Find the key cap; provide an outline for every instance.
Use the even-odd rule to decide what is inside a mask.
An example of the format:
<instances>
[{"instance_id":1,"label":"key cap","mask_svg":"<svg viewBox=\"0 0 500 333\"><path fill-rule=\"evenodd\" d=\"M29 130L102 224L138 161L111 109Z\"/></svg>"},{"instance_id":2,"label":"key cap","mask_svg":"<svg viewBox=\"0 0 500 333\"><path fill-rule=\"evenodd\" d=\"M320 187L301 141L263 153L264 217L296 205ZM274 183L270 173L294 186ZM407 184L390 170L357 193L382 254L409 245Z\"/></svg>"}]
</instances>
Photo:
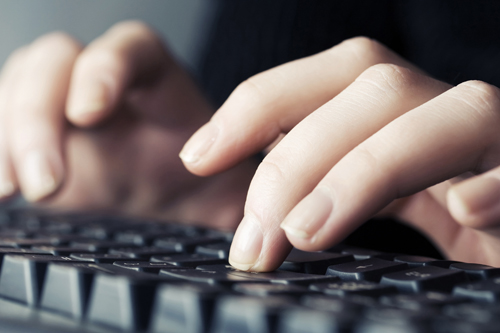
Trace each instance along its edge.
<instances>
[{"instance_id":1,"label":"key cap","mask_svg":"<svg viewBox=\"0 0 500 333\"><path fill-rule=\"evenodd\" d=\"M156 294L154 307L152 311L150 331L154 333L172 332L173 333L205 333L211 325L215 302L220 295L230 292L219 286L214 286L203 284L175 285L175 286L165 284L160 286Z\"/></svg>"},{"instance_id":2,"label":"key cap","mask_svg":"<svg viewBox=\"0 0 500 333\"><path fill-rule=\"evenodd\" d=\"M351 332L355 325L357 317L354 313L345 312L343 313L330 312L325 310L302 308L293 308L289 309L286 309L280 313L277 332L290 333L301 333L305 332L310 333Z\"/></svg>"},{"instance_id":3,"label":"key cap","mask_svg":"<svg viewBox=\"0 0 500 333\"><path fill-rule=\"evenodd\" d=\"M318 294L316 295L307 295L301 298L301 304L307 307L328 312L341 314L346 313L351 313L357 316L361 314L366 307L379 306L378 302L374 299L370 297L357 296L340 298L330 295Z\"/></svg>"},{"instance_id":4,"label":"key cap","mask_svg":"<svg viewBox=\"0 0 500 333\"><path fill-rule=\"evenodd\" d=\"M98 253L74 253L69 256L75 260L99 263L112 263L116 261L130 261L130 257L125 255L114 254ZM136 259L136 261L146 260L144 259Z\"/></svg>"},{"instance_id":5,"label":"key cap","mask_svg":"<svg viewBox=\"0 0 500 333\"><path fill-rule=\"evenodd\" d=\"M405 263L410 267L414 267L425 266L432 262L437 261L437 259L427 257L417 256L408 255L405 255L401 256L397 256L394 258L394 262Z\"/></svg>"},{"instance_id":6,"label":"key cap","mask_svg":"<svg viewBox=\"0 0 500 333\"><path fill-rule=\"evenodd\" d=\"M50 253L46 251L41 249L25 248L1 248L0 246L0 260L2 260L4 255L7 254L48 254Z\"/></svg>"},{"instance_id":7,"label":"key cap","mask_svg":"<svg viewBox=\"0 0 500 333\"><path fill-rule=\"evenodd\" d=\"M91 253L94 251L91 251L83 249L76 249L72 247L54 246L35 246L31 249L36 250L40 250L41 252L48 253L58 256L69 256L74 253Z\"/></svg>"},{"instance_id":8,"label":"key cap","mask_svg":"<svg viewBox=\"0 0 500 333\"><path fill-rule=\"evenodd\" d=\"M37 239L11 238L2 238L0 241L0 247L6 247L23 248L42 245L57 245L61 242L56 238L41 238Z\"/></svg>"},{"instance_id":9,"label":"key cap","mask_svg":"<svg viewBox=\"0 0 500 333\"><path fill-rule=\"evenodd\" d=\"M400 332L423 333L427 333L431 331L432 327L432 323L431 321L434 317L435 313L431 311L412 311L405 309L389 308L380 307L376 308L371 308L367 310L364 317L358 326L356 332Z\"/></svg>"},{"instance_id":10,"label":"key cap","mask_svg":"<svg viewBox=\"0 0 500 333\"><path fill-rule=\"evenodd\" d=\"M71 242L70 246L78 249L82 249L94 252L108 252L110 248L115 248L132 247L136 245L130 244L113 241L99 240L87 240L85 241L77 241Z\"/></svg>"},{"instance_id":11,"label":"key cap","mask_svg":"<svg viewBox=\"0 0 500 333\"><path fill-rule=\"evenodd\" d=\"M321 275L308 274L284 271L277 270L272 272L264 273L238 271L230 265L208 265L206 266L199 266L198 269L203 270L210 270L227 274L236 277L247 279L262 280L268 282L282 284L289 284L308 285L312 283L335 281L339 278L329 276Z\"/></svg>"},{"instance_id":12,"label":"key cap","mask_svg":"<svg viewBox=\"0 0 500 333\"><path fill-rule=\"evenodd\" d=\"M431 266L422 266L398 272L383 275L380 284L393 285L403 292L411 292L416 293L424 291L439 291L450 292L455 285L466 281L466 276L462 271L452 270Z\"/></svg>"},{"instance_id":13,"label":"key cap","mask_svg":"<svg viewBox=\"0 0 500 333\"><path fill-rule=\"evenodd\" d=\"M179 267L165 262L157 262L135 261L117 261L112 264L114 265L123 268L134 270L134 271L158 274L161 269L174 269Z\"/></svg>"},{"instance_id":14,"label":"key cap","mask_svg":"<svg viewBox=\"0 0 500 333\"><path fill-rule=\"evenodd\" d=\"M379 282L383 274L404 270L408 268L407 264L384 260L376 258L372 258L370 259L330 266L325 275L336 276L346 281L367 280L365 281Z\"/></svg>"},{"instance_id":15,"label":"key cap","mask_svg":"<svg viewBox=\"0 0 500 333\"><path fill-rule=\"evenodd\" d=\"M127 275L120 275L96 274L91 290L87 317L90 322L102 324L126 331L143 330L147 329L153 301L157 286L162 283L179 283L181 280L146 273L142 273L129 270Z\"/></svg>"},{"instance_id":16,"label":"key cap","mask_svg":"<svg viewBox=\"0 0 500 333\"><path fill-rule=\"evenodd\" d=\"M233 290L240 293L252 296L260 296L262 297L275 295L294 296L294 297L313 293L307 288L302 286L292 285L275 284L259 283L240 283L233 285Z\"/></svg>"},{"instance_id":17,"label":"key cap","mask_svg":"<svg viewBox=\"0 0 500 333\"><path fill-rule=\"evenodd\" d=\"M257 280L251 277L247 277L228 274L227 272L207 269L202 270L190 268L184 268L170 269L166 270L160 270L160 275L164 275L180 279L201 283L205 283L215 285L223 285L232 284L240 282L256 282Z\"/></svg>"},{"instance_id":18,"label":"key cap","mask_svg":"<svg viewBox=\"0 0 500 333\"><path fill-rule=\"evenodd\" d=\"M198 237L174 237L162 238L155 240L154 245L155 246L174 251L179 252L193 252L195 248L199 245L214 243L218 243L224 240L220 237L212 237L200 236Z\"/></svg>"},{"instance_id":19,"label":"key cap","mask_svg":"<svg viewBox=\"0 0 500 333\"><path fill-rule=\"evenodd\" d=\"M451 264L455 263L459 263L457 261L447 260L434 260L436 261L432 261L426 262L425 261L424 266L434 266L444 268L449 268Z\"/></svg>"},{"instance_id":20,"label":"key cap","mask_svg":"<svg viewBox=\"0 0 500 333\"><path fill-rule=\"evenodd\" d=\"M453 295L464 297L475 300L479 301L495 303L500 301L500 278L496 278L477 282L464 284L456 286L453 290Z\"/></svg>"},{"instance_id":21,"label":"key cap","mask_svg":"<svg viewBox=\"0 0 500 333\"><path fill-rule=\"evenodd\" d=\"M223 333L272 333L274 330L274 324L280 312L294 304L293 299L281 297L276 297L259 298L255 297L223 296L217 303L214 322L214 332Z\"/></svg>"},{"instance_id":22,"label":"key cap","mask_svg":"<svg viewBox=\"0 0 500 333\"><path fill-rule=\"evenodd\" d=\"M395 307L400 308L417 311L426 310L430 308L437 309L447 305L461 303L465 301L465 298L455 297L448 294L437 292L427 292L420 294L408 294L389 296L383 296L380 301L383 304L391 307Z\"/></svg>"},{"instance_id":23,"label":"key cap","mask_svg":"<svg viewBox=\"0 0 500 333\"><path fill-rule=\"evenodd\" d=\"M318 291L324 293L328 295L333 295L343 297L350 295L360 295L374 297L379 297L385 295L393 294L397 292L396 288L392 286L382 285L366 281L337 281L339 282L321 283L316 283L311 285L310 288L311 290Z\"/></svg>"},{"instance_id":24,"label":"key cap","mask_svg":"<svg viewBox=\"0 0 500 333\"><path fill-rule=\"evenodd\" d=\"M355 260L365 260L373 258L376 258L388 260L393 260L394 257L398 255L394 254L388 253L384 253L377 251L367 249L352 247L346 247L340 252L343 254L349 254L354 256Z\"/></svg>"},{"instance_id":25,"label":"key cap","mask_svg":"<svg viewBox=\"0 0 500 333\"><path fill-rule=\"evenodd\" d=\"M0 295L29 305L34 306L38 304L40 293L43 287L47 265L51 262L77 262L77 260L69 257L63 257L48 255L6 255L4 258L2 268L0 275Z\"/></svg>"},{"instance_id":26,"label":"key cap","mask_svg":"<svg viewBox=\"0 0 500 333\"><path fill-rule=\"evenodd\" d=\"M227 265L228 263L226 259L222 259L211 257L204 256L199 254L173 254L175 255L161 256L153 256L150 260L153 262L166 262L172 265L182 267L190 267L195 268L201 265L219 265L217 264Z\"/></svg>"},{"instance_id":27,"label":"key cap","mask_svg":"<svg viewBox=\"0 0 500 333\"><path fill-rule=\"evenodd\" d=\"M144 259L149 260L153 256L159 255L161 256L165 256L173 254L177 254L178 252L156 247L134 247L130 248L111 248L108 252L111 254L115 254L128 256L130 258L140 259Z\"/></svg>"},{"instance_id":28,"label":"key cap","mask_svg":"<svg viewBox=\"0 0 500 333\"><path fill-rule=\"evenodd\" d=\"M500 305L496 304L461 303L461 304L451 305L444 307L442 313L454 320L488 324L489 323L495 323L498 328L500 324Z\"/></svg>"},{"instance_id":29,"label":"key cap","mask_svg":"<svg viewBox=\"0 0 500 333\"><path fill-rule=\"evenodd\" d=\"M478 264L466 263L454 263L450 265L450 269L459 270L464 271L468 277L469 281L473 281L484 280L494 278L500 276L500 268L495 268L490 266Z\"/></svg>"},{"instance_id":30,"label":"key cap","mask_svg":"<svg viewBox=\"0 0 500 333\"><path fill-rule=\"evenodd\" d=\"M354 257L349 254L342 254L326 252L308 252L292 249L292 250L279 269L287 271L303 273L324 275L328 267L328 266L354 261Z\"/></svg>"},{"instance_id":31,"label":"key cap","mask_svg":"<svg viewBox=\"0 0 500 333\"><path fill-rule=\"evenodd\" d=\"M79 319L84 317L87 307L90 290L94 278L97 273L110 274L125 274L124 269L108 264L80 263L49 263L46 274L44 286L41 297L40 306L43 308L69 315L75 318Z\"/></svg>"},{"instance_id":32,"label":"key cap","mask_svg":"<svg viewBox=\"0 0 500 333\"><path fill-rule=\"evenodd\" d=\"M155 239L160 238L165 238L178 236L183 236L183 233L175 233L171 231L158 230L154 230L140 231L135 230L133 231L126 231L117 233L114 238L116 241L125 243L134 244L140 246L149 246L153 243Z\"/></svg>"},{"instance_id":33,"label":"key cap","mask_svg":"<svg viewBox=\"0 0 500 333\"><path fill-rule=\"evenodd\" d=\"M195 253L211 257L215 257L221 259L228 259L229 255L229 252L231 244L227 242L224 242L220 243L215 243L211 244L199 245L195 248Z\"/></svg>"}]
</instances>

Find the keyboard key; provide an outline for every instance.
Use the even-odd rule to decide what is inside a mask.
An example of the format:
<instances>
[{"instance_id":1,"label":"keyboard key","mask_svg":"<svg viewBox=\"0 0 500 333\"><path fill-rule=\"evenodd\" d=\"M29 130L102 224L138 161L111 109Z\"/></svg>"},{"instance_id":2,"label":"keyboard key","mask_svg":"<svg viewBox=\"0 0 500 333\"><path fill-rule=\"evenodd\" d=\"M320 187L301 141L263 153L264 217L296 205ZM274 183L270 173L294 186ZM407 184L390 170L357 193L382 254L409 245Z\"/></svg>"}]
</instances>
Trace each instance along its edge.
<instances>
[{"instance_id":1,"label":"keyboard key","mask_svg":"<svg viewBox=\"0 0 500 333\"><path fill-rule=\"evenodd\" d=\"M130 261L130 257L126 255L115 254L97 253L74 253L69 256L75 260L99 263L112 263L116 261ZM144 259L136 259L137 261L142 260L146 260Z\"/></svg>"},{"instance_id":2,"label":"keyboard key","mask_svg":"<svg viewBox=\"0 0 500 333\"><path fill-rule=\"evenodd\" d=\"M356 314L348 312L340 313L333 313L325 310L302 308L291 308L282 311L279 317L278 332L289 333L319 333L342 332L351 332L355 325L357 318Z\"/></svg>"},{"instance_id":3,"label":"keyboard key","mask_svg":"<svg viewBox=\"0 0 500 333\"><path fill-rule=\"evenodd\" d=\"M392 260L396 255L397 254L384 253L377 251L367 249L352 247L345 247L341 252L342 254L353 255L356 261L357 260L365 260L373 258L378 258L388 260Z\"/></svg>"},{"instance_id":4,"label":"keyboard key","mask_svg":"<svg viewBox=\"0 0 500 333\"><path fill-rule=\"evenodd\" d=\"M125 255L131 258L140 259L144 259L149 260L152 256L159 255L167 255L179 253L177 252L157 247L130 247L126 248L111 248L108 252L111 254Z\"/></svg>"},{"instance_id":5,"label":"keyboard key","mask_svg":"<svg viewBox=\"0 0 500 333\"><path fill-rule=\"evenodd\" d=\"M464 321L477 323L488 324L495 324L497 328L500 327L500 305L496 304L463 303L463 304L452 305L444 307L442 313L450 317L454 320Z\"/></svg>"},{"instance_id":6,"label":"keyboard key","mask_svg":"<svg viewBox=\"0 0 500 333\"><path fill-rule=\"evenodd\" d=\"M233 277L252 280L251 279L280 284L289 284L308 285L312 283L335 281L339 278L329 276L299 273L278 270L266 273L248 272L238 270L229 265L209 265L207 266L199 266L198 269L203 270L209 270L227 274Z\"/></svg>"},{"instance_id":7,"label":"keyboard key","mask_svg":"<svg viewBox=\"0 0 500 333\"><path fill-rule=\"evenodd\" d=\"M388 306L400 308L417 311L426 310L430 308L439 308L447 305L454 304L463 303L466 299L459 297L455 297L449 294L442 293L438 292L428 292L420 294L405 294L401 295L385 296L381 298L380 302L383 304Z\"/></svg>"},{"instance_id":8,"label":"keyboard key","mask_svg":"<svg viewBox=\"0 0 500 333\"><path fill-rule=\"evenodd\" d=\"M451 264L458 263L457 261L447 260L436 260L434 261L425 262L424 265L425 266L432 266L444 268L449 268Z\"/></svg>"},{"instance_id":9,"label":"keyboard key","mask_svg":"<svg viewBox=\"0 0 500 333\"><path fill-rule=\"evenodd\" d=\"M143 273L128 270L127 275L120 275L98 274L94 279L90 294L88 313L87 317L90 322L103 324L109 326L122 330L130 331L147 329L148 324L154 297L157 286L162 283L171 283L182 282L180 280L158 275Z\"/></svg>"},{"instance_id":10,"label":"keyboard key","mask_svg":"<svg viewBox=\"0 0 500 333\"><path fill-rule=\"evenodd\" d=\"M337 281L339 282L321 283L316 283L311 285L310 288L312 290L322 292L328 295L333 295L343 297L350 295L360 295L374 297L379 297L385 295L393 294L397 292L396 288L392 286L382 285L375 283L364 281Z\"/></svg>"},{"instance_id":11,"label":"keyboard key","mask_svg":"<svg viewBox=\"0 0 500 333\"><path fill-rule=\"evenodd\" d=\"M307 295L301 298L301 304L308 307L324 311L342 314L345 313L353 313L357 315L362 313L366 307L379 306L378 302L374 299L370 297L352 295L352 297L346 297L340 298L335 296L320 294L314 295Z\"/></svg>"},{"instance_id":12,"label":"keyboard key","mask_svg":"<svg viewBox=\"0 0 500 333\"><path fill-rule=\"evenodd\" d=\"M122 268L134 270L134 271L158 274L161 269L174 269L178 267L165 262L158 262L136 261L117 261L112 264Z\"/></svg>"},{"instance_id":13,"label":"keyboard key","mask_svg":"<svg viewBox=\"0 0 500 333\"><path fill-rule=\"evenodd\" d=\"M330 266L325 275L337 276L343 280L349 281L364 280L368 281L379 282L383 274L404 270L408 268L407 264L384 260L376 258L372 258L370 259Z\"/></svg>"},{"instance_id":14,"label":"keyboard key","mask_svg":"<svg viewBox=\"0 0 500 333\"><path fill-rule=\"evenodd\" d=\"M355 331L360 332L400 332L423 333L431 332L432 327L432 320L437 313L430 310L428 311L413 311L405 309L375 307L367 310L363 319Z\"/></svg>"},{"instance_id":15,"label":"keyboard key","mask_svg":"<svg viewBox=\"0 0 500 333\"><path fill-rule=\"evenodd\" d=\"M210 326L216 300L222 295L229 292L220 286L213 286L205 284L175 285L175 286L165 284L160 286L156 294L154 307L152 311L150 331L156 333L170 332L203 333L207 331Z\"/></svg>"},{"instance_id":16,"label":"keyboard key","mask_svg":"<svg viewBox=\"0 0 500 333\"><path fill-rule=\"evenodd\" d=\"M466 276L462 271L452 270L431 266L422 266L420 267L412 268L404 271L386 274L382 278L380 283L384 285L393 285L403 292L411 292L416 293L424 291L439 291L450 292L453 288L453 286L466 281Z\"/></svg>"},{"instance_id":17,"label":"keyboard key","mask_svg":"<svg viewBox=\"0 0 500 333\"><path fill-rule=\"evenodd\" d=\"M228 259L229 255L229 252L231 244L227 242L220 242L222 243L218 243L210 244L200 245L195 248L195 253L211 257L215 257L221 259Z\"/></svg>"},{"instance_id":18,"label":"keyboard key","mask_svg":"<svg viewBox=\"0 0 500 333\"><path fill-rule=\"evenodd\" d=\"M78 260L68 257L63 257L48 255L6 255L4 258L0 278L0 295L29 305L34 306L38 304L40 293L43 287L47 265L51 262L77 262Z\"/></svg>"},{"instance_id":19,"label":"keyboard key","mask_svg":"<svg viewBox=\"0 0 500 333\"><path fill-rule=\"evenodd\" d=\"M133 247L135 244L130 244L119 242L114 241L98 240L87 240L83 241L77 241L71 242L70 246L78 249L82 249L94 252L108 252L109 249L114 248Z\"/></svg>"},{"instance_id":20,"label":"keyboard key","mask_svg":"<svg viewBox=\"0 0 500 333\"><path fill-rule=\"evenodd\" d=\"M201 245L213 243L218 243L224 240L222 237L198 236L200 237L174 237L162 238L158 239L154 242L154 246L170 250L177 252L193 252L198 245Z\"/></svg>"},{"instance_id":21,"label":"keyboard key","mask_svg":"<svg viewBox=\"0 0 500 333\"><path fill-rule=\"evenodd\" d=\"M450 269L460 270L465 272L469 280L470 281L474 281L490 279L496 277L500 276L500 268L495 268L490 266L478 264L466 263L454 263L450 265Z\"/></svg>"},{"instance_id":22,"label":"keyboard key","mask_svg":"<svg viewBox=\"0 0 500 333\"><path fill-rule=\"evenodd\" d=\"M354 261L354 257L349 254L342 254L327 252L307 252L293 249L282 264L279 269L287 271L314 274L324 275L328 267L328 266Z\"/></svg>"},{"instance_id":23,"label":"keyboard key","mask_svg":"<svg viewBox=\"0 0 500 333\"><path fill-rule=\"evenodd\" d=\"M110 274L125 274L124 269L108 264L80 263L50 263L48 266L43 290L40 303L42 308L63 313L75 318L83 318L85 314L87 306L90 291L94 278L97 273Z\"/></svg>"},{"instance_id":24,"label":"keyboard key","mask_svg":"<svg viewBox=\"0 0 500 333\"><path fill-rule=\"evenodd\" d=\"M214 322L214 332L221 333L272 333L274 330L274 325L280 312L294 304L293 299L282 297L271 297L263 298L244 296L223 296L217 303Z\"/></svg>"},{"instance_id":25,"label":"keyboard key","mask_svg":"<svg viewBox=\"0 0 500 333\"><path fill-rule=\"evenodd\" d=\"M182 267L190 267L195 268L201 265L219 265L217 264L227 265L228 263L226 259L222 259L211 257L206 256L198 254L173 254L175 255L161 256L153 256L150 260L153 262L166 262L172 265Z\"/></svg>"},{"instance_id":26,"label":"keyboard key","mask_svg":"<svg viewBox=\"0 0 500 333\"><path fill-rule=\"evenodd\" d=\"M46 245L48 246L53 245L57 245L61 242L56 238L37 238L33 239L9 238L0 238L0 247L28 248L33 246Z\"/></svg>"},{"instance_id":27,"label":"keyboard key","mask_svg":"<svg viewBox=\"0 0 500 333\"><path fill-rule=\"evenodd\" d=\"M307 288L302 286L292 285L275 284L259 283L240 283L233 285L233 290L239 293L254 296L259 296L263 297L267 296L276 295L301 296L305 294L311 294L312 292Z\"/></svg>"},{"instance_id":28,"label":"keyboard key","mask_svg":"<svg viewBox=\"0 0 500 333\"><path fill-rule=\"evenodd\" d=\"M427 257L408 255L405 255L401 256L396 256L394 259L395 262L404 263L406 263L408 266L413 267L425 266L432 262L437 261L437 259Z\"/></svg>"},{"instance_id":29,"label":"keyboard key","mask_svg":"<svg viewBox=\"0 0 500 333\"><path fill-rule=\"evenodd\" d=\"M74 247L52 246L35 246L31 249L35 250L39 250L45 253L49 253L53 255L60 256L69 256L74 253L91 253L95 251L84 250L86 249L75 249Z\"/></svg>"},{"instance_id":30,"label":"keyboard key","mask_svg":"<svg viewBox=\"0 0 500 333\"><path fill-rule=\"evenodd\" d=\"M473 283L469 283L456 286L453 290L454 295L468 298L473 299L477 301L490 302L492 303L500 301L500 278L494 278L496 279L491 279Z\"/></svg>"}]
</instances>

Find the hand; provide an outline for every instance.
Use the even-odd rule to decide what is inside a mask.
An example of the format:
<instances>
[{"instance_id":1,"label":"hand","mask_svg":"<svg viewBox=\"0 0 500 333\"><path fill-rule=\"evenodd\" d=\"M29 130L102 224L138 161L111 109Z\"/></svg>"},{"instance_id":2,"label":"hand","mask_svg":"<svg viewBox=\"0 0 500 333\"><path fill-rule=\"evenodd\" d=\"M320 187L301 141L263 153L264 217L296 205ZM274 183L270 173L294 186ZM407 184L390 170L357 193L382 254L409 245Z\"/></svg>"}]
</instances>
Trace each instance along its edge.
<instances>
[{"instance_id":1,"label":"hand","mask_svg":"<svg viewBox=\"0 0 500 333\"><path fill-rule=\"evenodd\" d=\"M194 131L212 115L213 110L187 74L164 48L160 40L152 30L139 22L124 22L116 25L103 35L84 48L73 38L61 33L55 33L42 37L12 55L3 70L0 80L0 195L5 198L14 195L19 188L29 201L66 209L111 209L126 213L167 217L191 221L206 221L219 226L227 227L241 218L244 198L253 170L250 162L236 170L213 178L197 178L185 170L178 156L181 146Z\"/></svg>"},{"instance_id":2,"label":"hand","mask_svg":"<svg viewBox=\"0 0 500 333\"><path fill-rule=\"evenodd\" d=\"M354 38L316 55L288 63L257 75L241 84L207 124L188 141L181 154L187 167L195 174L208 175L227 169L276 140L283 133L287 134L264 159L252 180L245 205L245 215L235 235L230 256L231 265L243 270L266 271L277 268L293 246L306 251L325 250L340 241L369 218L377 213L395 215L426 233L445 254L454 259L500 266L500 145L500 90L483 82L469 81L454 87L430 77L377 42L364 38ZM458 182L474 174L478 176Z\"/></svg>"}]
</instances>

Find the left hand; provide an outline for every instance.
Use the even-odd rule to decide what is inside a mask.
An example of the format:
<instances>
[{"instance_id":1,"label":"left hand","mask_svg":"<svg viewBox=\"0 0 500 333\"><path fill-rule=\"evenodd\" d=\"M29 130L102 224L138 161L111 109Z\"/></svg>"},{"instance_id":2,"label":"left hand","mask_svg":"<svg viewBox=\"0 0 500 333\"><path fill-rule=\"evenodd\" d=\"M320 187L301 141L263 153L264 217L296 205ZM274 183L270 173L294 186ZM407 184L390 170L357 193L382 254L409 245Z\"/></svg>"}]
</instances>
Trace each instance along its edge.
<instances>
[{"instance_id":1,"label":"left hand","mask_svg":"<svg viewBox=\"0 0 500 333\"><path fill-rule=\"evenodd\" d=\"M446 255L454 259L500 266L500 159L500 91L495 86L473 80L454 87L430 77L377 42L364 38L354 38L316 55L288 63L252 77L240 85L206 125L189 140L181 153L187 168L195 174L208 175L227 169L270 144L283 132L287 135L266 157L259 167L250 186L245 207L245 216L236 233L230 256L231 265L243 270L268 271L277 268L293 246L306 251L325 250L340 241L369 218L378 213L387 213L397 216L426 233ZM479 175L459 183L466 173ZM205 142L203 151L192 150ZM206 132L219 134L206 138Z\"/></svg>"}]
</instances>

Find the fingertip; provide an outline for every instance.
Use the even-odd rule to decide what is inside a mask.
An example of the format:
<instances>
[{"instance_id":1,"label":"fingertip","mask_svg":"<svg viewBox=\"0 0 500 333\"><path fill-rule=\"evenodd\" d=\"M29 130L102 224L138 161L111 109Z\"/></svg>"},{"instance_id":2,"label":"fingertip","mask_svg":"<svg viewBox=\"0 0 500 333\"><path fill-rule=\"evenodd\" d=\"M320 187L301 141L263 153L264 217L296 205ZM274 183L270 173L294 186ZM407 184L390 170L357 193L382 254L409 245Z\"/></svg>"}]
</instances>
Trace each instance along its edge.
<instances>
[{"instance_id":1,"label":"fingertip","mask_svg":"<svg viewBox=\"0 0 500 333\"><path fill-rule=\"evenodd\" d=\"M105 83L100 80L94 78L88 82L75 82L71 85L71 89L67 104L66 113L68 120L77 126L86 127L94 125L107 116L113 108L115 97L112 86L109 82Z\"/></svg>"},{"instance_id":2,"label":"fingertip","mask_svg":"<svg viewBox=\"0 0 500 333\"><path fill-rule=\"evenodd\" d=\"M180 152L179 156L188 170L193 173L200 176L206 176L212 174L213 165L212 160L209 155L213 155L214 145L216 145L220 131L219 127L214 123L210 121L197 130L186 143Z\"/></svg>"},{"instance_id":3,"label":"fingertip","mask_svg":"<svg viewBox=\"0 0 500 333\"><path fill-rule=\"evenodd\" d=\"M241 222L235 234L230 250L229 261L232 266L240 270L247 271L255 268L256 267L262 252L263 240L264 236L260 226L260 223L254 216L246 215Z\"/></svg>"},{"instance_id":4,"label":"fingertip","mask_svg":"<svg viewBox=\"0 0 500 333\"><path fill-rule=\"evenodd\" d=\"M21 162L19 173L21 189L26 200L32 202L37 202L42 200L56 191L62 183L63 175L62 165L54 160L49 158L48 154L40 150L32 150L25 154Z\"/></svg>"},{"instance_id":5,"label":"fingertip","mask_svg":"<svg viewBox=\"0 0 500 333\"><path fill-rule=\"evenodd\" d=\"M500 217L500 179L486 175L482 175L464 181L453 186L447 191L447 203L448 209L453 218L462 225L474 228L487 228L498 224Z\"/></svg>"}]
</instances>

